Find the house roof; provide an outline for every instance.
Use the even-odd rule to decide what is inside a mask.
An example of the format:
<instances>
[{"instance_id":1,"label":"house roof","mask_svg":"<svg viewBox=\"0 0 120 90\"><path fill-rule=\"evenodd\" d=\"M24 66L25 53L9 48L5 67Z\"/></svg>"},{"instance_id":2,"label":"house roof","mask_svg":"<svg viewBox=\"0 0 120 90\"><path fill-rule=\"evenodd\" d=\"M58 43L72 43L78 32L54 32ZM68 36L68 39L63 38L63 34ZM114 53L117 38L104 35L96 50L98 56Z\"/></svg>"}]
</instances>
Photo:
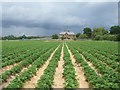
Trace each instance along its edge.
<instances>
[{"instance_id":1,"label":"house roof","mask_svg":"<svg viewBox=\"0 0 120 90\"><path fill-rule=\"evenodd\" d=\"M69 35L74 35L74 32L66 31L59 33L62 34L66 34L67 33Z\"/></svg>"}]
</instances>

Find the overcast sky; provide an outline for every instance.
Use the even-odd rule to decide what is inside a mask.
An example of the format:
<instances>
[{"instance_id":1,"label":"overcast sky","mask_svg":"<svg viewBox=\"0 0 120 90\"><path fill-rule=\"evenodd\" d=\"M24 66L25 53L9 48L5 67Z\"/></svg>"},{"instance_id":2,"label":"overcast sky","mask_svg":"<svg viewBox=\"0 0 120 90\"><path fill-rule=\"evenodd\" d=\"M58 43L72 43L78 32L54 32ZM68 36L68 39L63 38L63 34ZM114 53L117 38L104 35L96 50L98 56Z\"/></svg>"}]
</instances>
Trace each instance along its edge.
<instances>
[{"instance_id":1,"label":"overcast sky","mask_svg":"<svg viewBox=\"0 0 120 90\"><path fill-rule=\"evenodd\" d=\"M113 25L118 25L118 3L116 2L74 2L45 2L21 2L6 2L2 3L2 34L3 36L12 34L15 35L19 36L24 34L27 35L39 35L41 36L55 34L59 34L60 32L68 29L76 33L78 32L82 32L84 27L88 27L92 28L99 27L104 27L107 29L108 29Z\"/></svg>"}]
</instances>

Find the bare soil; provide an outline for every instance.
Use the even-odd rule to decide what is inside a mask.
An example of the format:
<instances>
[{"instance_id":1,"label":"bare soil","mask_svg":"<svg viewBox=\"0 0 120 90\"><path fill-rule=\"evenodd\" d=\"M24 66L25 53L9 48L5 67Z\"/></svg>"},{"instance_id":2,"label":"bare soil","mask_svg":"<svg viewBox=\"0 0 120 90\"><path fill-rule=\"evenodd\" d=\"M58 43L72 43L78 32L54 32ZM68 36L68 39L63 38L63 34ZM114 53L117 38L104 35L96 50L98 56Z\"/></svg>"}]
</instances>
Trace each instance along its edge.
<instances>
[{"instance_id":1,"label":"bare soil","mask_svg":"<svg viewBox=\"0 0 120 90\"><path fill-rule=\"evenodd\" d=\"M64 54L63 50L64 48L64 43L62 49L60 59L58 63L58 68L57 66L56 71L54 77L52 88L64 88L64 84L65 80L64 81L63 75L64 67L63 69L64 62L63 58Z\"/></svg>"},{"instance_id":2,"label":"bare soil","mask_svg":"<svg viewBox=\"0 0 120 90\"><path fill-rule=\"evenodd\" d=\"M50 56L43 66L37 70L36 75L31 78L30 80L25 82L23 86L23 88L35 88L37 84L37 82L44 73L44 71L47 67L49 64L49 63L57 49L60 47L58 46Z\"/></svg>"},{"instance_id":3,"label":"bare soil","mask_svg":"<svg viewBox=\"0 0 120 90\"><path fill-rule=\"evenodd\" d=\"M13 67L19 64L20 62L16 63L15 63L11 65L10 65L0 68L0 74L6 71L7 70L9 70Z\"/></svg>"},{"instance_id":4,"label":"bare soil","mask_svg":"<svg viewBox=\"0 0 120 90\"><path fill-rule=\"evenodd\" d=\"M84 56L81 54L80 54L84 60L85 61L86 61L89 66L95 71L97 75L101 77L102 75L99 73L98 72L94 65L90 62L86 60Z\"/></svg>"},{"instance_id":5,"label":"bare soil","mask_svg":"<svg viewBox=\"0 0 120 90\"><path fill-rule=\"evenodd\" d=\"M87 81L86 80L85 75L84 77L84 72L82 68L79 64L77 64L73 54L72 54L67 45L66 43L66 45L70 55L71 60L74 66L75 70L76 74L75 72L76 77L76 81L77 80L79 85L78 88L89 88L89 85Z\"/></svg>"},{"instance_id":6,"label":"bare soil","mask_svg":"<svg viewBox=\"0 0 120 90\"><path fill-rule=\"evenodd\" d=\"M23 71L28 69L31 65L29 65L29 66L22 69L20 73L16 73L15 75L10 75L8 79L7 78L6 82L2 82L2 84L0 86L0 90L3 88L7 87L10 83L11 81L15 79L15 77L21 75L19 74L23 72Z\"/></svg>"}]
</instances>

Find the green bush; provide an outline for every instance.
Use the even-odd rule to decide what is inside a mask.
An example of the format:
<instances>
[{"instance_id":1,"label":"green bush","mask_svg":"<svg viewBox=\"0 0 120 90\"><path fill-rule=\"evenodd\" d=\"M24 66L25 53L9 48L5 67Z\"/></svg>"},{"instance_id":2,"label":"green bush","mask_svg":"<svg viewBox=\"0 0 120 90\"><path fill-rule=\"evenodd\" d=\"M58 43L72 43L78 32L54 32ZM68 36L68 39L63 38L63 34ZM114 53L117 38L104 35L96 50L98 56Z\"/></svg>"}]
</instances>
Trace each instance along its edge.
<instances>
[{"instance_id":1,"label":"green bush","mask_svg":"<svg viewBox=\"0 0 120 90\"><path fill-rule=\"evenodd\" d=\"M93 38L95 40L105 40L116 41L120 41L118 39L118 35L104 34L106 35L98 35Z\"/></svg>"},{"instance_id":2,"label":"green bush","mask_svg":"<svg viewBox=\"0 0 120 90\"><path fill-rule=\"evenodd\" d=\"M78 37L81 39L88 39L88 36L86 34L82 34Z\"/></svg>"},{"instance_id":3,"label":"green bush","mask_svg":"<svg viewBox=\"0 0 120 90\"><path fill-rule=\"evenodd\" d=\"M104 35L103 38L103 40L108 40L113 41L117 41L117 35Z\"/></svg>"},{"instance_id":4,"label":"green bush","mask_svg":"<svg viewBox=\"0 0 120 90\"><path fill-rule=\"evenodd\" d=\"M99 35L95 36L94 40L103 40L103 36Z\"/></svg>"}]
</instances>

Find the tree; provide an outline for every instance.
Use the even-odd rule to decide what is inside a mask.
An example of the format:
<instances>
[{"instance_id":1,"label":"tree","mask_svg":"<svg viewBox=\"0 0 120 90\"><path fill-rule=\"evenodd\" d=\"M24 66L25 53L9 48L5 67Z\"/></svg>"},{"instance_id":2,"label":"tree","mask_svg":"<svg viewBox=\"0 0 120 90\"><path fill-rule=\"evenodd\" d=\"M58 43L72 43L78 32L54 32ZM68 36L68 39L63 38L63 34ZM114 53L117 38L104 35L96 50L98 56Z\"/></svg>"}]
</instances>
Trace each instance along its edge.
<instances>
[{"instance_id":1,"label":"tree","mask_svg":"<svg viewBox=\"0 0 120 90\"><path fill-rule=\"evenodd\" d=\"M66 38L63 36L62 35L61 40L64 40Z\"/></svg>"},{"instance_id":2,"label":"tree","mask_svg":"<svg viewBox=\"0 0 120 90\"><path fill-rule=\"evenodd\" d=\"M9 35L1 38L4 40L15 40L17 38L13 35Z\"/></svg>"},{"instance_id":3,"label":"tree","mask_svg":"<svg viewBox=\"0 0 120 90\"><path fill-rule=\"evenodd\" d=\"M112 26L110 29L110 34L120 34L120 26Z\"/></svg>"},{"instance_id":4,"label":"tree","mask_svg":"<svg viewBox=\"0 0 120 90\"><path fill-rule=\"evenodd\" d=\"M86 34L82 34L78 37L81 39L88 39L88 36Z\"/></svg>"},{"instance_id":5,"label":"tree","mask_svg":"<svg viewBox=\"0 0 120 90\"><path fill-rule=\"evenodd\" d=\"M92 30L88 27L84 28L83 32L84 30L83 34L85 34L89 37L87 38L91 38L91 36Z\"/></svg>"},{"instance_id":6,"label":"tree","mask_svg":"<svg viewBox=\"0 0 120 90\"><path fill-rule=\"evenodd\" d=\"M96 35L94 38L94 40L103 40L103 36L100 35Z\"/></svg>"},{"instance_id":7,"label":"tree","mask_svg":"<svg viewBox=\"0 0 120 90\"><path fill-rule=\"evenodd\" d=\"M120 34L118 34L117 37L117 41L120 41Z\"/></svg>"},{"instance_id":8,"label":"tree","mask_svg":"<svg viewBox=\"0 0 120 90\"><path fill-rule=\"evenodd\" d=\"M57 34L53 34L55 35L52 35L52 39L58 39L59 38Z\"/></svg>"},{"instance_id":9,"label":"tree","mask_svg":"<svg viewBox=\"0 0 120 90\"><path fill-rule=\"evenodd\" d=\"M79 37L81 34L82 33L77 33L76 36L76 38L80 38Z\"/></svg>"},{"instance_id":10,"label":"tree","mask_svg":"<svg viewBox=\"0 0 120 90\"><path fill-rule=\"evenodd\" d=\"M108 31L103 28L94 28L92 34L93 39L94 38L99 35L100 36L104 35L108 33Z\"/></svg>"}]
</instances>

